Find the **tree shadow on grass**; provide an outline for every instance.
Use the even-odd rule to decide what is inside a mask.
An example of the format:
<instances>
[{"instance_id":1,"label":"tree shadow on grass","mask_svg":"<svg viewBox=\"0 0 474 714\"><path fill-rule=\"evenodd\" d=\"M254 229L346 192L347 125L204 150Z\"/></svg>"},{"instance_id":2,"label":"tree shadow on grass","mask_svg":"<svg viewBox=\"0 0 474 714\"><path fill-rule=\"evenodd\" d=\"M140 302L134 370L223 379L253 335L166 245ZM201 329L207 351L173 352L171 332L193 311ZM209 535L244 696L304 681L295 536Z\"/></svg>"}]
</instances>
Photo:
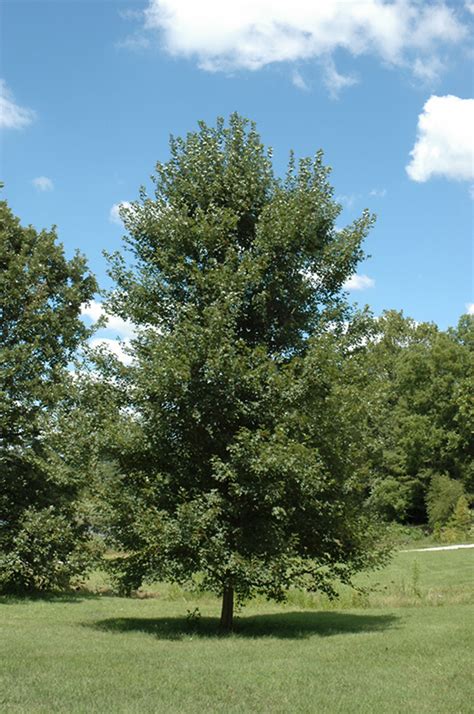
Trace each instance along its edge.
<instances>
[{"instance_id":1,"label":"tree shadow on grass","mask_svg":"<svg viewBox=\"0 0 474 714\"><path fill-rule=\"evenodd\" d=\"M76 592L63 592L57 593L53 592L23 593L16 593L0 595L0 605L19 604L30 604L34 602L61 603L66 603L75 604L83 602L85 600L95 600L101 598L100 594L78 591Z\"/></svg>"},{"instance_id":2,"label":"tree shadow on grass","mask_svg":"<svg viewBox=\"0 0 474 714\"><path fill-rule=\"evenodd\" d=\"M111 618L98 621L92 625L88 622L86 626L103 631L117 633L138 632L151 635L162 640L179 640L193 636L205 638L221 637L226 635L249 638L257 638L270 637L282 639L304 639L314 636L324 637L341 634L376 632L384 631L394 626L398 618L393 615L367 615L333 612L289 612L254 616L237 619L232 633L221 633L217 618L201 618L194 623L182 618Z\"/></svg>"}]
</instances>

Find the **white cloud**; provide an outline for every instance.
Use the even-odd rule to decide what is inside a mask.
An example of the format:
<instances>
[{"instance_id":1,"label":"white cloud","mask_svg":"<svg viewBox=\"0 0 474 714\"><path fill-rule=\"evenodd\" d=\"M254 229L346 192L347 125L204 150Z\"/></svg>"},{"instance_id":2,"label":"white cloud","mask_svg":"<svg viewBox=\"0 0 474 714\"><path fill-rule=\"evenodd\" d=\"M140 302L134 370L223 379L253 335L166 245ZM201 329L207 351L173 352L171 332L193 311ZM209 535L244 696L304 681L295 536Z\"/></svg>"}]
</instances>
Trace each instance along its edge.
<instances>
[{"instance_id":1,"label":"white cloud","mask_svg":"<svg viewBox=\"0 0 474 714\"><path fill-rule=\"evenodd\" d=\"M316 58L322 61L326 84L335 92L354 83L355 79L332 71L332 55L337 50L344 50L353 56L372 55L385 64L410 68L419 74L433 73L442 44L459 43L467 34L454 9L441 0L423 3L418 0L325 0L321 2L305 0L243 0L227 4L219 0L150 0L145 15L145 30L160 32L161 46L171 55L196 60L201 68L210 71L245 69L256 70L275 62L291 62Z\"/></svg>"},{"instance_id":2,"label":"white cloud","mask_svg":"<svg viewBox=\"0 0 474 714\"><path fill-rule=\"evenodd\" d=\"M81 316L87 317L94 323L98 321L104 314L102 303L92 300L87 303L83 303L81 306Z\"/></svg>"},{"instance_id":3,"label":"white cloud","mask_svg":"<svg viewBox=\"0 0 474 714\"><path fill-rule=\"evenodd\" d=\"M131 321L122 319L122 318L116 315L112 315L105 312L103 304L92 299L89 303L84 303L81 307L81 315L90 319L93 323L97 322L100 318L105 318L106 322L106 329L114 333L121 338L131 339L135 334L136 330L135 326Z\"/></svg>"},{"instance_id":4,"label":"white cloud","mask_svg":"<svg viewBox=\"0 0 474 714\"><path fill-rule=\"evenodd\" d=\"M344 75L339 73L332 58L328 58L323 64L324 70L324 84L328 90L329 94L332 99L337 99L340 93L343 89L358 83L358 79L351 75Z\"/></svg>"},{"instance_id":5,"label":"white cloud","mask_svg":"<svg viewBox=\"0 0 474 714\"><path fill-rule=\"evenodd\" d=\"M375 286L375 281L367 275L363 275L354 274L350 278L346 280L343 287L347 290L354 291L365 290L363 289L371 288Z\"/></svg>"},{"instance_id":6,"label":"white cloud","mask_svg":"<svg viewBox=\"0 0 474 714\"><path fill-rule=\"evenodd\" d=\"M123 319L116 315L111 315L106 313L103 306L99 301L92 300L88 303L84 303L81 307L81 315L87 318L94 324L101 318L105 318L106 322L105 326L100 328L95 336L89 340L89 344L93 348L103 347L113 353L117 358L125 364L130 364L133 358L126 352L126 348L130 346L131 340L136 335L136 327L131 321Z\"/></svg>"},{"instance_id":7,"label":"white cloud","mask_svg":"<svg viewBox=\"0 0 474 714\"><path fill-rule=\"evenodd\" d=\"M50 178L43 176L33 178L32 183L38 191L45 192L53 190L54 186L53 182Z\"/></svg>"},{"instance_id":8,"label":"white cloud","mask_svg":"<svg viewBox=\"0 0 474 714\"><path fill-rule=\"evenodd\" d=\"M444 63L436 56L424 57L426 58L417 57L414 62L412 67L415 77L425 83L430 84L436 81L444 69Z\"/></svg>"},{"instance_id":9,"label":"white cloud","mask_svg":"<svg viewBox=\"0 0 474 714\"><path fill-rule=\"evenodd\" d=\"M132 203L125 201L118 203L113 205L109 213L109 220L114 223L121 226L124 224L120 216L120 210L123 206L123 208L130 208Z\"/></svg>"},{"instance_id":10,"label":"white cloud","mask_svg":"<svg viewBox=\"0 0 474 714\"><path fill-rule=\"evenodd\" d=\"M369 192L369 196L379 198L383 198L387 195L387 190L384 188L380 189L374 188Z\"/></svg>"},{"instance_id":11,"label":"white cloud","mask_svg":"<svg viewBox=\"0 0 474 714\"><path fill-rule=\"evenodd\" d=\"M470 13L474 15L474 2L472 1L466 1L465 4L465 9Z\"/></svg>"},{"instance_id":12,"label":"white cloud","mask_svg":"<svg viewBox=\"0 0 474 714\"><path fill-rule=\"evenodd\" d=\"M0 79L0 128L7 128L20 129L25 127L32 123L36 117L36 113L32 110L21 106L16 103L13 95L7 86L5 80Z\"/></svg>"},{"instance_id":13,"label":"white cloud","mask_svg":"<svg viewBox=\"0 0 474 714\"><path fill-rule=\"evenodd\" d=\"M292 82L294 86L303 91L307 91L310 89L309 88L306 82L298 70L294 70L293 74L292 75Z\"/></svg>"},{"instance_id":14,"label":"white cloud","mask_svg":"<svg viewBox=\"0 0 474 714\"><path fill-rule=\"evenodd\" d=\"M470 180L474 177L474 99L463 99L452 95L442 96L432 95L425 104L423 110L418 119L418 133L417 140L410 154L411 160L405 169L413 181L423 182L434 176L442 176L449 179Z\"/></svg>"},{"instance_id":15,"label":"white cloud","mask_svg":"<svg viewBox=\"0 0 474 714\"><path fill-rule=\"evenodd\" d=\"M474 315L474 303L470 303L466 304L466 313L469 315Z\"/></svg>"}]
</instances>

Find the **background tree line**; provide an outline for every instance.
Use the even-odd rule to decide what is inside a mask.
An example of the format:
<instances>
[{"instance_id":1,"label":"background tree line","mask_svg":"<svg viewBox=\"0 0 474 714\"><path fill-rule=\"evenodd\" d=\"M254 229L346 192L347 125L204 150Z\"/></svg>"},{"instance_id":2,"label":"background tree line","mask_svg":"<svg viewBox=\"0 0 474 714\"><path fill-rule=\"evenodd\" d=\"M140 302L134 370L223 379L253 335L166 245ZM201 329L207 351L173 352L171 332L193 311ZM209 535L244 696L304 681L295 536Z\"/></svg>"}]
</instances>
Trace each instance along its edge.
<instances>
[{"instance_id":1,"label":"background tree line","mask_svg":"<svg viewBox=\"0 0 474 714\"><path fill-rule=\"evenodd\" d=\"M270 152L264 148L253 124L233 114L226 126L223 120L170 142L170 160L157 164L152 198L141 190L140 199L122 212L127 233L123 252L108 257L114 286L106 298L107 311L133 321L137 329L131 348L132 362L125 366L108 353L87 351L88 331L80 319L81 305L92 299L98 287L81 255L67 260L54 232L22 227L3 201L0 207L2 409L1 413L0 588L7 591L61 588L99 559L105 546L119 553L109 564L124 591L136 589L146 577L164 578L216 591L223 599L222 626L231 627L234 598L243 599L259 592L280 600L290 585L333 593L335 578L347 583L356 571L382 563L385 556L380 523L427 524L445 539L466 537L470 526L469 499L473 479L472 452L473 317L464 315L456 328L445 331L390 310L378 318L348 305L343 285L363 257L362 243L375 219L367 212L341 231L334 226L342 208L335 202L321 154L297 162L291 157L285 179L274 177Z\"/></svg>"}]
</instances>

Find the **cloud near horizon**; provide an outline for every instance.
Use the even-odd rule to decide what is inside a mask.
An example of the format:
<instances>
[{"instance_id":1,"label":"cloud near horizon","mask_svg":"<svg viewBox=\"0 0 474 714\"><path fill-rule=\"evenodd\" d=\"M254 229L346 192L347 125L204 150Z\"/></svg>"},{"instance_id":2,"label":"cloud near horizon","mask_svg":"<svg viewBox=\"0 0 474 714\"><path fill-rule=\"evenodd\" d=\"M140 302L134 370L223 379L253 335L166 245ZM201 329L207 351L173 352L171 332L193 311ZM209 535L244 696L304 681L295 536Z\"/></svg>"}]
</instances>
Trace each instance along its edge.
<instances>
[{"instance_id":1,"label":"cloud near horizon","mask_svg":"<svg viewBox=\"0 0 474 714\"><path fill-rule=\"evenodd\" d=\"M353 57L371 55L384 65L408 68L419 78L433 80L444 66L439 56L443 46L458 44L468 34L454 9L443 2L420 3L416 0L366 0L362 3L331 0L310 3L306 0L242 0L230 4L215 0L150 0L145 12L144 30L150 32L158 31L162 48L173 56L196 60L201 69L211 71L257 70L273 63L318 60L321 66L323 80L332 96L358 81L354 76L340 74L334 64L333 55L338 50L343 50ZM296 80L293 73L293 83L303 90L306 82Z\"/></svg>"},{"instance_id":2,"label":"cloud near horizon","mask_svg":"<svg viewBox=\"0 0 474 714\"><path fill-rule=\"evenodd\" d=\"M424 182L435 176L443 177L448 179L469 181L474 179L474 99L463 99L452 95L440 96L432 95L426 102L418 119L417 140L410 154L411 160L406 169L408 176L416 182Z\"/></svg>"},{"instance_id":3,"label":"cloud near horizon","mask_svg":"<svg viewBox=\"0 0 474 714\"><path fill-rule=\"evenodd\" d=\"M4 79L0 79L0 128L9 129L21 129L31 124L36 119L36 113L31 109L23 107L16 103L14 96L8 87Z\"/></svg>"}]
</instances>

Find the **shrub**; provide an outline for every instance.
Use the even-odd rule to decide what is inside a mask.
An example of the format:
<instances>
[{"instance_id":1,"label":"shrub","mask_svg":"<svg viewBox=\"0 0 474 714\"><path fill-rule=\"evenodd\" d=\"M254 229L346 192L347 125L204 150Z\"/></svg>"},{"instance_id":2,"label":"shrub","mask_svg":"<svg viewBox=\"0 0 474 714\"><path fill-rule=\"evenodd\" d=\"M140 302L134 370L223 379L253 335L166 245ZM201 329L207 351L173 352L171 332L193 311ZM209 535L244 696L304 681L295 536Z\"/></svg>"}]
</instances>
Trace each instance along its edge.
<instances>
[{"instance_id":1,"label":"shrub","mask_svg":"<svg viewBox=\"0 0 474 714\"><path fill-rule=\"evenodd\" d=\"M429 525L435 533L448 524L448 522L453 513L460 498L465 497L463 484L457 481L444 474L437 474L432 477L430 486L427 494L426 501Z\"/></svg>"},{"instance_id":2,"label":"shrub","mask_svg":"<svg viewBox=\"0 0 474 714\"><path fill-rule=\"evenodd\" d=\"M369 505L383 518L389 521L399 521L404 519L408 506L410 495L408 486L395 478L391 477L377 480L373 485L369 499Z\"/></svg>"},{"instance_id":3,"label":"shrub","mask_svg":"<svg viewBox=\"0 0 474 714\"><path fill-rule=\"evenodd\" d=\"M468 501L465 495L459 497L454 510L445 528L441 529L441 539L445 542L453 543L467 537L470 532L472 519Z\"/></svg>"},{"instance_id":4,"label":"shrub","mask_svg":"<svg viewBox=\"0 0 474 714\"><path fill-rule=\"evenodd\" d=\"M19 528L13 540L12 547L8 552L0 553L0 591L11 592L27 592L54 591L66 588L70 583L71 579L85 573L91 564L94 547L88 537L85 526L62 513L58 513L53 506L39 510L29 508L24 514Z\"/></svg>"}]
</instances>

